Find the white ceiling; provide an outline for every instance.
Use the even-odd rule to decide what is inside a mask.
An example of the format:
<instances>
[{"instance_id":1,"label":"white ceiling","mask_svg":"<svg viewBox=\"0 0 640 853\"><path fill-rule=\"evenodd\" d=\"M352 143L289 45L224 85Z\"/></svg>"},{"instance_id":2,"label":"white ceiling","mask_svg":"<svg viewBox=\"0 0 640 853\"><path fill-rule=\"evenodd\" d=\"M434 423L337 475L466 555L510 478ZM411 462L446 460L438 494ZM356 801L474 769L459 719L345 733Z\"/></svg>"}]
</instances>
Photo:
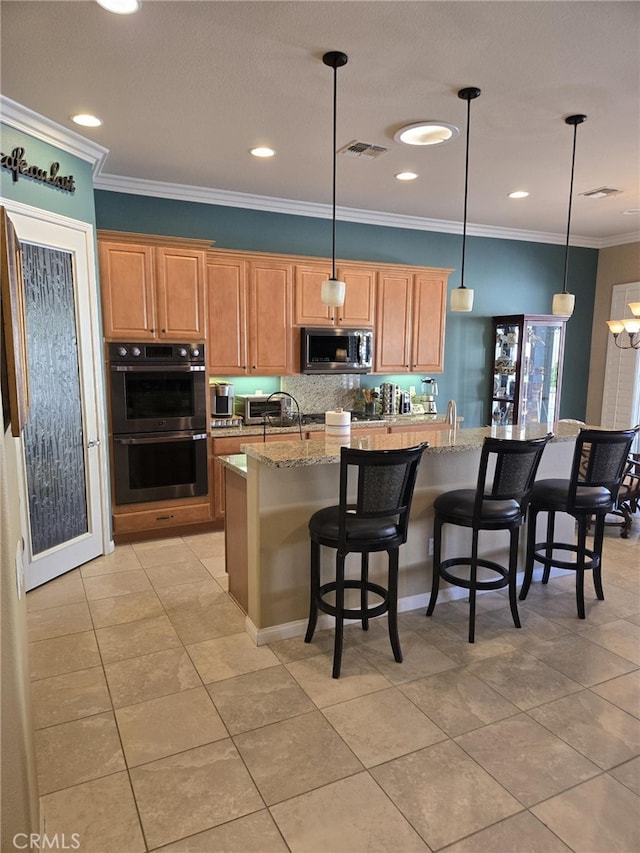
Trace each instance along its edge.
<instances>
[{"instance_id":1,"label":"white ceiling","mask_svg":"<svg viewBox=\"0 0 640 853\"><path fill-rule=\"evenodd\" d=\"M70 114L88 111L101 116L104 126L81 133L109 149L101 183L126 189L129 178L325 205L331 203L332 71L320 61L325 50L341 50L349 54L349 64L338 72L338 148L355 139L390 148L378 159L338 157L338 207L459 223L463 214L465 103L456 96L461 86L480 86L483 95L472 104L468 219L471 224L565 237L573 129L563 122L572 113L588 114L578 131L571 235L594 246L639 239L640 214L622 215L626 209L640 209L640 4L636 2L557 0L546 2L466 2L462 0L297 2L225 0L145 0L139 13L129 16L110 15L91 0L42 2L1 0L2 94L70 129ZM460 126L460 137L446 145L419 149L394 142L393 135L399 126L425 118L447 120ZM247 150L260 143L276 148L277 157L259 162ZM580 194L604 186L620 189L622 194L596 201ZM393 176L402 169L419 172L419 180L401 184ZM506 194L515 189L530 190L530 198L513 202Z\"/></svg>"}]
</instances>

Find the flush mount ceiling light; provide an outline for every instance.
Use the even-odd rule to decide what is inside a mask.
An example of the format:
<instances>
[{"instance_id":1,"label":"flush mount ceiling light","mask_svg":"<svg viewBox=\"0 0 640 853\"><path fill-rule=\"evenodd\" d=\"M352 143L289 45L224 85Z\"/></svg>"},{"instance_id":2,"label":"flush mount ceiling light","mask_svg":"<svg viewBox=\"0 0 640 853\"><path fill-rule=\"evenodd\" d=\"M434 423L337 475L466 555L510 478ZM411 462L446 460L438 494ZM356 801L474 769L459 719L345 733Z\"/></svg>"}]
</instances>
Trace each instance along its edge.
<instances>
[{"instance_id":1,"label":"flush mount ceiling light","mask_svg":"<svg viewBox=\"0 0 640 853\"><path fill-rule=\"evenodd\" d=\"M418 174L410 171L406 171L404 172L400 172L395 175L396 179L400 181L412 181L418 178Z\"/></svg>"},{"instance_id":2,"label":"flush mount ceiling light","mask_svg":"<svg viewBox=\"0 0 640 853\"><path fill-rule=\"evenodd\" d=\"M578 125L586 121L588 116L581 114L567 116L565 123L573 127L573 141L568 210L565 251L563 286L562 292L554 294L552 304L552 315L570 317L573 313L575 302L575 296L567 291L568 273L569 245L573 189L576 145L577 129Z\"/></svg>"},{"instance_id":3,"label":"flush mount ceiling light","mask_svg":"<svg viewBox=\"0 0 640 853\"><path fill-rule=\"evenodd\" d=\"M457 312L468 312L472 311L474 293L473 289L467 289L464 282L466 243L467 220L468 181L469 165L469 141L470 119L470 107L471 101L479 97L482 91L476 87L468 87L458 91L458 97L467 101L467 117L466 140L465 167L464 204L461 274L461 286L451 291L451 310Z\"/></svg>"},{"instance_id":4,"label":"flush mount ceiling light","mask_svg":"<svg viewBox=\"0 0 640 853\"><path fill-rule=\"evenodd\" d=\"M420 145L420 146L441 144L456 138L459 133L459 129L454 125L448 122L428 120L414 123L401 127L394 135L395 141L410 145Z\"/></svg>"},{"instance_id":5,"label":"flush mount ceiling light","mask_svg":"<svg viewBox=\"0 0 640 853\"><path fill-rule=\"evenodd\" d=\"M142 6L141 0L97 0L98 4L108 11L118 14L126 15L137 12Z\"/></svg>"},{"instance_id":6,"label":"flush mount ceiling light","mask_svg":"<svg viewBox=\"0 0 640 853\"><path fill-rule=\"evenodd\" d=\"M98 127L103 124L102 120L95 116L90 114L78 114L71 116L72 121L77 124L86 127Z\"/></svg>"},{"instance_id":7,"label":"flush mount ceiling light","mask_svg":"<svg viewBox=\"0 0 640 853\"><path fill-rule=\"evenodd\" d=\"M512 199L521 199L529 197L530 193L526 191L513 191L508 194L508 197Z\"/></svg>"},{"instance_id":8,"label":"flush mount ceiling light","mask_svg":"<svg viewBox=\"0 0 640 853\"><path fill-rule=\"evenodd\" d=\"M250 150L250 152L254 157L259 158L269 158L273 157L276 153L274 149L267 147L255 147Z\"/></svg>"},{"instance_id":9,"label":"flush mount ceiling light","mask_svg":"<svg viewBox=\"0 0 640 853\"><path fill-rule=\"evenodd\" d=\"M323 55L323 63L333 69L333 144L332 148L333 158L332 207L332 268L331 277L323 281L321 285L321 300L323 304L335 307L344 305L346 286L345 282L338 279L336 275L336 166L337 144L337 69L347 64L349 58L345 53L337 51L330 51Z\"/></svg>"}]
</instances>

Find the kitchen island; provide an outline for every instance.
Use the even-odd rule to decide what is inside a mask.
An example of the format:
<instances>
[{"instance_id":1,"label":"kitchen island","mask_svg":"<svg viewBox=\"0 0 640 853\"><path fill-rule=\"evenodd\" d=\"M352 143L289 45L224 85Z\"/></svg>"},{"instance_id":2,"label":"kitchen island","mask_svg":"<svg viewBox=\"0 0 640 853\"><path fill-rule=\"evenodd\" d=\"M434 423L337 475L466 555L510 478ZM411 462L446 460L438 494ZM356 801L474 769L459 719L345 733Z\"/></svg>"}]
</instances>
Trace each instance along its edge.
<instances>
[{"instance_id":1,"label":"kitchen island","mask_svg":"<svg viewBox=\"0 0 640 853\"><path fill-rule=\"evenodd\" d=\"M306 631L309 582L309 548L308 521L314 511L338 501L340 441L326 438L245 445L242 456L222 457L227 487L234 489L233 509L227 517L228 565L230 588L246 588L246 600L240 603L247 614L246 629L258 645L302 634ZM427 607L431 582L431 541L433 534L433 501L437 495L450 489L475 486L481 447L485 436L524 439L542 436L549 430L546 424L523 428L516 426L368 435L359 437L356 429L351 432L349 447L364 449L391 449L413 446L425 440L430 444L421 461L413 501L407 542L400 550L399 611ZM554 438L544 451L538 477L569 476L575 439L579 425L559 422L553 425ZM445 529L443 557L469 552L469 530L450 526ZM481 535L483 554L499 562L506 562L507 538L503 532L486 532ZM372 581L386 574L386 553L372 555L370 569ZM464 596L466 591L444 585L439 600ZM557 531L560 538L573 532L570 521L560 518ZM323 564L329 572L336 552L323 548ZM346 565L357 567L357 555L351 555ZM521 558L524 553L524 534L521 538ZM327 616L320 626L333 624Z\"/></svg>"}]
</instances>

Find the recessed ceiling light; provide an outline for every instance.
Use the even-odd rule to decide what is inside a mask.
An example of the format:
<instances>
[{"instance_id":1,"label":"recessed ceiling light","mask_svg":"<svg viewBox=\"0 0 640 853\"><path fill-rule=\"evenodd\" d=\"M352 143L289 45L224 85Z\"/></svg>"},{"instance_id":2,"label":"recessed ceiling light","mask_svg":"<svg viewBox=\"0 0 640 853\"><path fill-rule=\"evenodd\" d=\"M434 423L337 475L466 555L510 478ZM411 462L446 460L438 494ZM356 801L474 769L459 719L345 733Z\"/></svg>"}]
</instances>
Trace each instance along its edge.
<instances>
[{"instance_id":1,"label":"recessed ceiling light","mask_svg":"<svg viewBox=\"0 0 640 853\"><path fill-rule=\"evenodd\" d=\"M135 13L141 8L141 0L97 0L98 4L108 11L118 14L123 14L123 15Z\"/></svg>"},{"instance_id":2,"label":"recessed ceiling light","mask_svg":"<svg viewBox=\"0 0 640 853\"><path fill-rule=\"evenodd\" d=\"M622 212L623 215L633 215L640 214L640 208L630 208L632 209L627 209L623 211Z\"/></svg>"},{"instance_id":3,"label":"recessed ceiling light","mask_svg":"<svg viewBox=\"0 0 640 853\"><path fill-rule=\"evenodd\" d=\"M514 191L510 193L509 192L508 197L514 199L520 199L528 197L531 194L527 191Z\"/></svg>"},{"instance_id":4,"label":"recessed ceiling light","mask_svg":"<svg viewBox=\"0 0 640 853\"><path fill-rule=\"evenodd\" d=\"M454 125L447 122L439 121L421 121L400 128L394 135L394 140L411 145L434 145L443 143L451 140L457 137L459 133L459 129Z\"/></svg>"},{"instance_id":5,"label":"recessed ceiling light","mask_svg":"<svg viewBox=\"0 0 640 853\"><path fill-rule=\"evenodd\" d=\"M250 152L253 156L260 158L268 158L273 157L276 153L274 149L267 147L256 147L250 150Z\"/></svg>"},{"instance_id":6,"label":"recessed ceiling light","mask_svg":"<svg viewBox=\"0 0 640 853\"><path fill-rule=\"evenodd\" d=\"M95 116L90 114L76 114L71 117L73 122L79 125L86 127L98 127L103 124L102 120Z\"/></svg>"},{"instance_id":7,"label":"recessed ceiling light","mask_svg":"<svg viewBox=\"0 0 640 853\"><path fill-rule=\"evenodd\" d=\"M410 181L414 180L418 178L418 174L410 171L406 171L404 172L400 172L395 175L396 179L400 181Z\"/></svg>"}]
</instances>

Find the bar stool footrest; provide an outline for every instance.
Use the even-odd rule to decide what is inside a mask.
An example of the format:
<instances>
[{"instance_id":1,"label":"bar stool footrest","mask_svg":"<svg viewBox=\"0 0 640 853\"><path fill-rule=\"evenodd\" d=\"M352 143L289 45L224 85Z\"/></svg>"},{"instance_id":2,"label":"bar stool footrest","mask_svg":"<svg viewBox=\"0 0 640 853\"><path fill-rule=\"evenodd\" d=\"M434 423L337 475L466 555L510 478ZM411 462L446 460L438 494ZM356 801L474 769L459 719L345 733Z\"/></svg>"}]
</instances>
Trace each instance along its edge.
<instances>
[{"instance_id":1,"label":"bar stool footrest","mask_svg":"<svg viewBox=\"0 0 640 853\"><path fill-rule=\"evenodd\" d=\"M553 556L549 558L545 553L550 547L552 551L556 550L573 552L577 555L580 551L577 545L571 543L555 542L549 544L544 542L534 544L534 560L537 561L550 568L554 567L569 570L577 570L578 566L576 561L561 560L561 559ZM600 565L600 557L592 550L584 547L583 552L585 557L585 561L582 568L585 570L592 570Z\"/></svg>"},{"instance_id":2,"label":"bar stool footrest","mask_svg":"<svg viewBox=\"0 0 640 853\"><path fill-rule=\"evenodd\" d=\"M361 620L365 618L374 618L389 611L388 590L380 585L370 582L365 582L358 580L345 580L343 584L344 589L356 589L360 591L364 588L369 592L380 596L383 600L378 604L364 610L343 608L339 610L333 605L324 600L324 596L336 590L337 585L334 581L320 585L316 597L316 605L318 609L330 615L348 619Z\"/></svg>"},{"instance_id":3,"label":"bar stool footrest","mask_svg":"<svg viewBox=\"0 0 640 853\"><path fill-rule=\"evenodd\" d=\"M478 558L476 562L477 567L485 568L495 572L500 576L494 580L476 580L475 587L478 590L495 590L503 588L507 586L509 581L509 573L508 568L489 560ZM439 571L440 577L452 584L467 589L471 589L471 583L469 579L462 578L448 571L450 567L463 565L472 566L472 561L470 558L460 557L458 558L450 558L440 563Z\"/></svg>"}]
</instances>

